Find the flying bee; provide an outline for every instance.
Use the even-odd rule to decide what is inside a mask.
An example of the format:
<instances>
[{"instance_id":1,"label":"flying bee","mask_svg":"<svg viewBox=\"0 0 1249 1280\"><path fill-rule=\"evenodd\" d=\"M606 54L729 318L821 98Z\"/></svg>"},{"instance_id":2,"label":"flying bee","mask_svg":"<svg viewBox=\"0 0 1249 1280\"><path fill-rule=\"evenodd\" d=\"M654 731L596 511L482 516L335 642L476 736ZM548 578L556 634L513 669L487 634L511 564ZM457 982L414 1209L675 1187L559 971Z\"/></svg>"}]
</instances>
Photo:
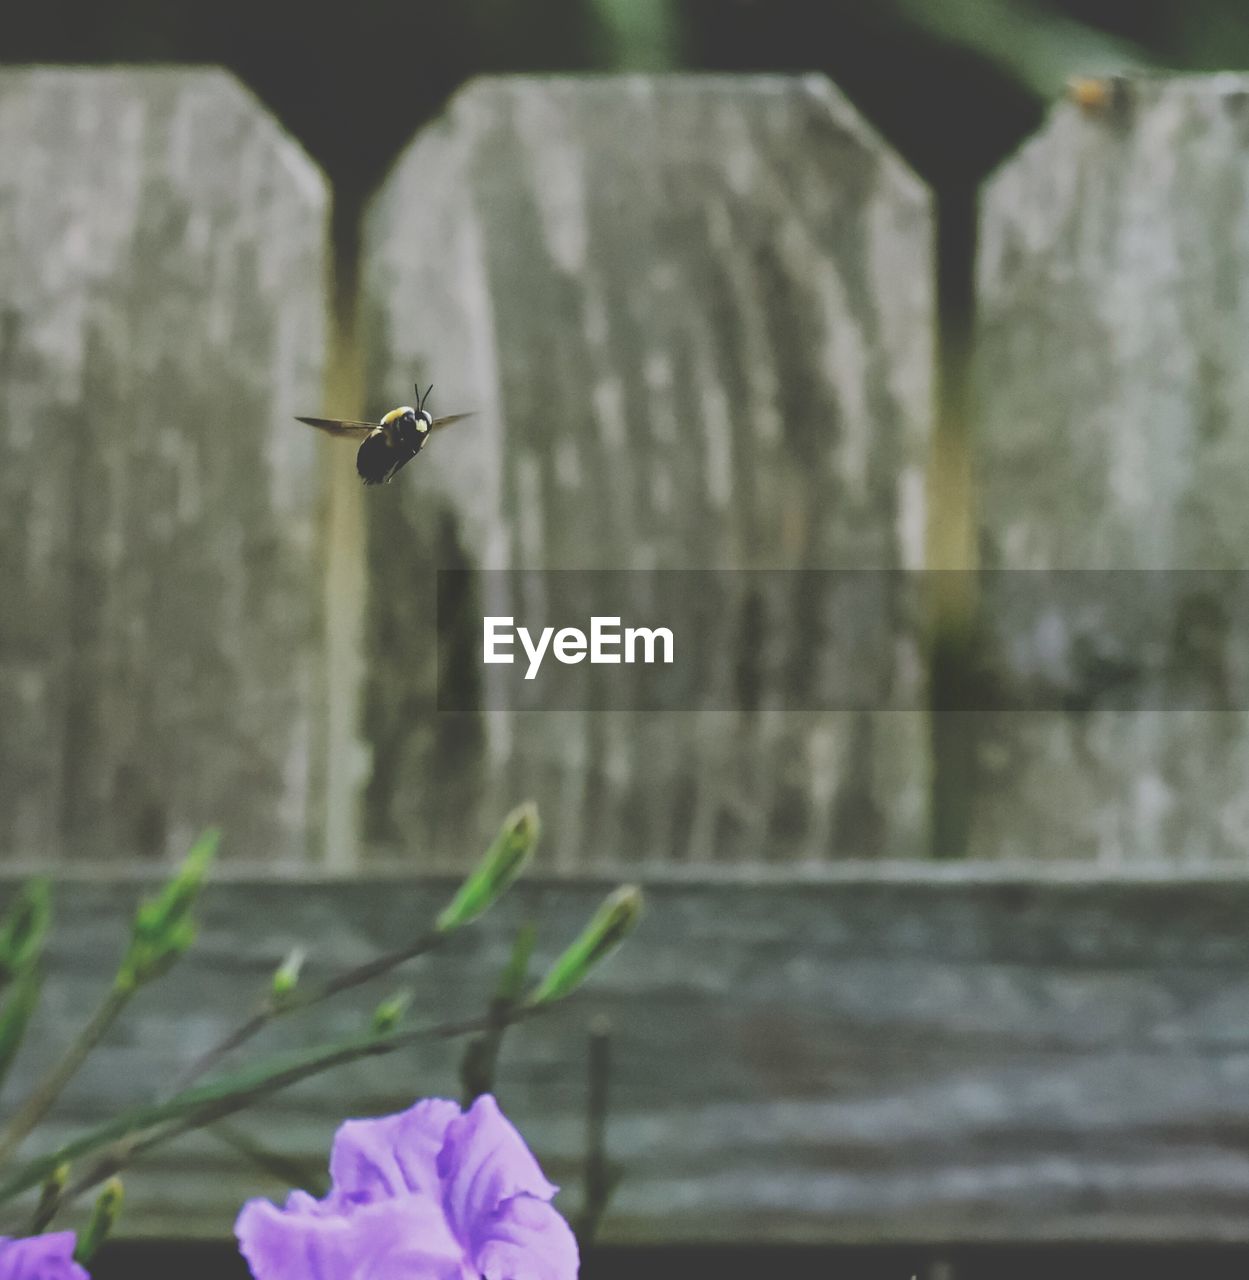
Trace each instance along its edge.
<instances>
[{"instance_id":1,"label":"flying bee","mask_svg":"<svg viewBox=\"0 0 1249 1280\"><path fill-rule=\"evenodd\" d=\"M362 439L356 458L357 470L365 485L374 485L391 480L397 471L421 451L431 433L472 415L463 413L434 418L424 407L432 388L432 383L422 397L418 383L415 387L417 406L401 406L385 414L377 424L346 420L298 417L297 421L315 427L335 436Z\"/></svg>"}]
</instances>

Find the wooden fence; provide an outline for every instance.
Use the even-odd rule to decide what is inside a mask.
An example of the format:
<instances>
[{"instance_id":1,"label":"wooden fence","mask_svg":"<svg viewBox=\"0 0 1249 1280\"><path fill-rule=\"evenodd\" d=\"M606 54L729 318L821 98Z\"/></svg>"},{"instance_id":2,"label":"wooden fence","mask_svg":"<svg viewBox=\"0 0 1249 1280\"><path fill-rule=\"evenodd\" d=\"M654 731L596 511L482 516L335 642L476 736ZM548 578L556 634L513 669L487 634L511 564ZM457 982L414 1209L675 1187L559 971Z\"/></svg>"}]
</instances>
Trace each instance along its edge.
<instances>
[{"instance_id":1,"label":"wooden fence","mask_svg":"<svg viewBox=\"0 0 1249 1280\"><path fill-rule=\"evenodd\" d=\"M936 414L933 206L923 186L822 78L498 79L471 83L400 158L364 221L357 326L335 337L328 316L328 191L312 163L238 84L215 70L0 71L0 843L7 889L34 867L60 873L54 974L21 1071L28 1083L91 999L126 903L209 822L228 830L200 949L104 1048L64 1102L57 1127L144 1096L229 1023L293 942L311 943L319 970L411 936L508 806L536 796L547 822L538 880L432 970L439 1009L482 1000L523 909L538 909L552 951L614 874L644 877L654 906L641 934L576 1006L515 1036L499 1088L575 1201L585 1018L603 1008L616 1024L618 1064L610 1143L626 1174L604 1231L615 1240L1249 1239L1249 883L1245 713L1149 698L1128 711L1104 703L1095 670L1074 676L1073 711L928 706L925 627L902 586L874 672L892 698L871 711L438 713L435 568L971 569L925 559L927 530L967 516L925 498ZM1002 570L1236 569L1248 529L1249 350L1249 80L1120 81L1068 104L987 184L980 210L973 441L980 559ZM370 1112L455 1087L449 1053L345 1069L256 1113L257 1132L290 1155L316 1160L343 1111ZM221 1235L256 1176L207 1136L137 1166L128 1183L132 1234ZM374 417L432 380L436 411L480 411L386 489L363 491L348 450L293 423L296 412ZM966 864L933 864L934 744L954 738L972 763L965 780ZM1027 675L1036 612L979 617L989 672L1004 685ZM1166 669L1191 660L1190 597L1179 575L1154 603L1177 638ZM343 1032L359 1010L330 1008L313 1029ZM1236 666L1236 634L1225 626L1216 659ZM725 637L724 662L750 640L746 628Z\"/></svg>"}]
</instances>

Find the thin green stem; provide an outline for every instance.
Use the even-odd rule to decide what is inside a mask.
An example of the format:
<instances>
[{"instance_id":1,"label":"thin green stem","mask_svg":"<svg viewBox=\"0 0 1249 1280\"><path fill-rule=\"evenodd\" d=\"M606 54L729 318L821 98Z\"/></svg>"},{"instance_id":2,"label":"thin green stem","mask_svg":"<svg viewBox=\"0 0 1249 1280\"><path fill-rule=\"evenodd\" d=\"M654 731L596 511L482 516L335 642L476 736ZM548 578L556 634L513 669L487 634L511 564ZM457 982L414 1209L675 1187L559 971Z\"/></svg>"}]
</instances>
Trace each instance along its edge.
<instances>
[{"instance_id":1,"label":"thin green stem","mask_svg":"<svg viewBox=\"0 0 1249 1280\"><path fill-rule=\"evenodd\" d=\"M577 1227L577 1239L583 1248L592 1243L620 1176L608 1159L606 1139L611 1063L611 1026L605 1019L597 1019L591 1028L589 1041L585 1178L583 1208Z\"/></svg>"},{"instance_id":2,"label":"thin green stem","mask_svg":"<svg viewBox=\"0 0 1249 1280\"><path fill-rule=\"evenodd\" d=\"M205 1132L248 1160L261 1172L292 1187L304 1190L319 1197L325 1193L323 1171L310 1169L304 1162L267 1148L237 1126L222 1121L207 1127Z\"/></svg>"},{"instance_id":3,"label":"thin green stem","mask_svg":"<svg viewBox=\"0 0 1249 1280\"><path fill-rule=\"evenodd\" d=\"M109 1148L102 1159L63 1196L62 1203L116 1172L119 1162L188 1131L215 1122L310 1076L366 1057L383 1055L424 1041L453 1038L482 1031L493 1024L492 1016L485 1016L381 1034L374 1033L295 1054L282 1055L210 1083L192 1088L164 1101L129 1110L91 1130L48 1155L29 1162L0 1185L0 1203L4 1203L43 1182L57 1166ZM520 1021L537 1011L522 1007L511 1012L509 1022Z\"/></svg>"},{"instance_id":4,"label":"thin green stem","mask_svg":"<svg viewBox=\"0 0 1249 1280\"><path fill-rule=\"evenodd\" d=\"M0 1010L0 1089L4 1085L13 1062L21 1046L26 1029L37 1005L41 988L41 974L38 962L32 962L14 978L6 993L3 1006Z\"/></svg>"},{"instance_id":5,"label":"thin green stem","mask_svg":"<svg viewBox=\"0 0 1249 1280\"><path fill-rule=\"evenodd\" d=\"M445 939L446 933L431 930L414 941L333 976L317 986L303 991L297 990L279 1000L269 997L258 1010L180 1073L164 1101L173 1102L230 1054L248 1042L272 1022L288 1014L307 1008L383 975L402 964L433 950ZM150 1141L141 1141L142 1127L124 1134L112 1143L106 1155L43 1211L55 1214L79 1195L120 1170L137 1154L154 1144ZM0 1188L0 1202L9 1197ZM166 1140L163 1134L157 1141Z\"/></svg>"},{"instance_id":6,"label":"thin green stem","mask_svg":"<svg viewBox=\"0 0 1249 1280\"><path fill-rule=\"evenodd\" d=\"M49 1226L58 1209L64 1194L69 1175L68 1165L60 1165L44 1183L35 1212L27 1229L24 1234L32 1236L40 1234Z\"/></svg>"},{"instance_id":7,"label":"thin green stem","mask_svg":"<svg viewBox=\"0 0 1249 1280\"><path fill-rule=\"evenodd\" d=\"M65 1087L77 1072L93 1048L98 1044L134 994L134 987L114 983L91 1018L54 1067L29 1096L10 1121L0 1139L0 1165L6 1163L54 1104Z\"/></svg>"},{"instance_id":8,"label":"thin green stem","mask_svg":"<svg viewBox=\"0 0 1249 1280\"><path fill-rule=\"evenodd\" d=\"M536 937L536 928L528 923L517 934L509 960L504 969L490 1007L488 1029L469 1041L461 1060L460 1073L462 1099L465 1109L481 1095L493 1092L498 1059L505 1031L510 1024L509 1016L520 1005L528 975L529 964Z\"/></svg>"},{"instance_id":9,"label":"thin green stem","mask_svg":"<svg viewBox=\"0 0 1249 1280\"><path fill-rule=\"evenodd\" d=\"M446 934L432 930L410 944L393 950L336 975L317 986L304 991L298 989L280 1000L269 997L256 1012L181 1072L175 1081L172 1092L180 1092L204 1076L230 1054L245 1044L272 1022L284 1016L320 1003L347 990L357 987L385 974L402 964L433 950L444 941Z\"/></svg>"}]
</instances>

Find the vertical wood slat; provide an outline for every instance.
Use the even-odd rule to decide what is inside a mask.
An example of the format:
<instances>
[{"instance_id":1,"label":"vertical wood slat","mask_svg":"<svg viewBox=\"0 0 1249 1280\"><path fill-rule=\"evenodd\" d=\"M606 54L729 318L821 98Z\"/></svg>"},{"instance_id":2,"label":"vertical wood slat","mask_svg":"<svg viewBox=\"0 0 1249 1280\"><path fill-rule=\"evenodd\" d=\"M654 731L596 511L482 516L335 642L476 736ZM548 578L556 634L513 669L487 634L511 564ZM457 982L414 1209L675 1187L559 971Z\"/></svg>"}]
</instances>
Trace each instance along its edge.
<instances>
[{"instance_id":1,"label":"vertical wood slat","mask_svg":"<svg viewBox=\"0 0 1249 1280\"><path fill-rule=\"evenodd\" d=\"M1170 690L1238 667L1235 604L1187 569L1239 569L1249 555L1249 362L1249 293L1241 286L1249 267L1249 79L1239 76L1111 81L1090 109L1067 102L984 189L980 225L977 338L982 557L988 569L1120 570L1104 579L1106 622L1088 627L1071 617L1042 637L1044 591L1028 587L1035 609L986 616L997 675L1015 679L1043 648L1059 666L1085 648L1141 659L1133 612L1142 608L1169 643L1154 669L1133 672L1135 708L1116 712L1098 675L1075 679L1071 693L1089 709L1079 716L1047 711L972 717L978 736L971 854L978 857L1130 859L1244 857L1249 835L1249 726L1242 710L1203 710L1197 698L1177 702ZM1227 623L1194 637L1185 622L1199 617Z\"/></svg>"},{"instance_id":2,"label":"vertical wood slat","mask_svg":"<svg viewBox=\"0 0 1249 1280\"><path fill-rule=\"evenodd\" d=\"M927 827L926 725L920 710L749 717L707 709L685 716L608 713L437 715L432 568L915 568L922 562L924 461L929 439L933 308L930 211L927 192L820 77L618 77L593 80L498 79L471 84L401 158L370 213L365 232L365 332L375 413L408 397L415 379L436 383L434 413L476 407L482 415L435 442L397 484L368 495L370 603L366 732L373 754L364 837L373 851L457 858L473 848L504 804L535 793L552 821L556 859L569 868L598 860L793 860L924 853ZM903 706L918 707L915 619L907 614L876 659ZM799 606L769 599L766 634L786 642ZM706 659L729 670L750 640L740 623ZM820 634L800 661L832 642Z\"/></svg>"},{"instance_id":3,"label":"vertical wood slat","mask_svg":"<svg viewBox=\"0 0 1249 1280\"><path fill-rule=\"evenodd\" d=\"M315 832L317 700L321 697L317 445L289 416L319 400L324 338L327 194L317 169L234 79L216 70L35 69L0 71L0 587L0 846L6 857L131 859L177 854L207 822L225 824L231 850L262 862L303 856Z\"/></svg>"}]
</instances>

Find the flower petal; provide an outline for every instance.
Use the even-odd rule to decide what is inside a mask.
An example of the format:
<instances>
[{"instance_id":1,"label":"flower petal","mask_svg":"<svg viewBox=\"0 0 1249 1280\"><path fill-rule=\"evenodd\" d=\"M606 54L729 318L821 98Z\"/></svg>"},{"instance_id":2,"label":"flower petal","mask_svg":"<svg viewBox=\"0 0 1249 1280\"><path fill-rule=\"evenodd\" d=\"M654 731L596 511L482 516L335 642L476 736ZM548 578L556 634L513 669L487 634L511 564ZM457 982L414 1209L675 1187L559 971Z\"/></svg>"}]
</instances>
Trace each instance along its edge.
<instances>
[{"instance_id":1,"label":"flower petal","mask_svg":"<svg viewBox=\"0 0 1249 1280\"><path fill-rule=\"evenodd\" d=\"M306 1191L296 1189L289 1192L284 1209L287 1214L301 1213L322 1214L333 1211L326 1201L319 1201Z\"/></svg>"},{"instance_id":2,"label":"flower petal","mask_svg":"<svg viewBox=\"0 0 1249 1280\"><path fill-rule=\"evenodd\" d=\"M341 1125L335 1137L330 1163L335 1198L347 1198L358 1203L420 1191L438 1198L439 1184L436 1162L450 1123L461 1114L457 1103L442 1099L427 1099L399 1114L373 1119L349 1120Z\"/></svg>"},{"instance_id":3,"label":"flower petal","mask_svg":"<svg viewBox=\"0 0 1249 1280\"><path fill-rule=\"evenodd\" d=\"M479 1097L470 1110L450 1122L438 1161L447 1216L458 1238L466 1244L473 1239L478 1225L493 1215L504 1201L523 1192L547 1202L559 1189L549 1182L522 1138L501 1112L493 1096L485 1095Z\"/></svg>"},{"instance_id":4,"label":"flower petal","mask_svg":"<svg viewBox=\"0 0 1249 1280\"><path fill-rule=\"evenodd\" d=\"M73 1231L66 1231L25 1238L12 1239L0 1237L0 1280L89 1280L88 1272L72 1259L77 1237Z\"/></svg>"},{"instance_id":5,"label":"flower petal","mask_svg":"<svg viewBox=\"0 0 1249 1280\"><path fill-rule=\"evenodd\" d=\"M573 1233L564 1219L551 1204L528 1195L519 1195L504 1202L488 1222L484 1223L473 1245L473 1264L484 1280L576 1280L579 1264L578 1248Z\"/></svg>"},{"instance_id":6,"label":"flower petal","mask_svg":"<svg viewBox=\"0 0 1249 1280\"><path fill-rule=\"evenodd\" d=\"M326 1212L323 1201L312 1213L301 1203L284 1211L266 1200L252 1200L242 1207L234 1231L255 1280L381 1280L388 1276L405 1276L410 1280L462 1280L465 1260L463 1250L451 1235L437 1201L421 1195L406 1195L352 1208L349 1214Z\"/></svg>"}]
</instances>

